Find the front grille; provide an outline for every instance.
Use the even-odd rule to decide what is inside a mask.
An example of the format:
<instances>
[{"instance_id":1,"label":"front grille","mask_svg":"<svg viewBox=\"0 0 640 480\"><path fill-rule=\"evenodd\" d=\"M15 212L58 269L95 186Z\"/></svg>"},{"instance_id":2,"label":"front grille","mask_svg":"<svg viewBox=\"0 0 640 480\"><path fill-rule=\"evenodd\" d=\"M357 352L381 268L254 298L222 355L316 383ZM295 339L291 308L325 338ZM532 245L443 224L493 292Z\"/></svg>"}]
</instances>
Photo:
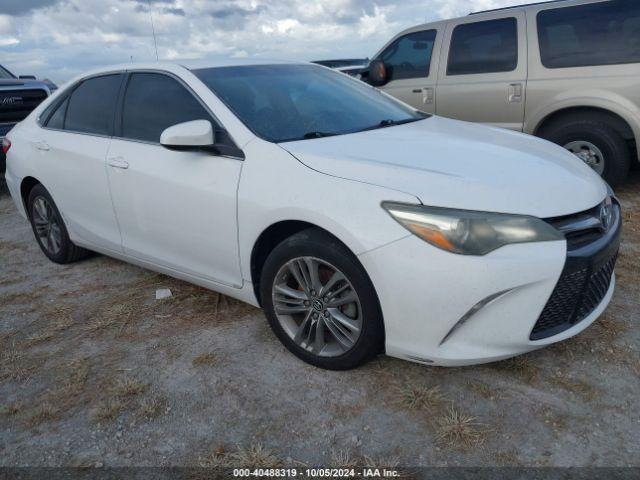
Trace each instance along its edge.
<instances>
[{"instance_id":1,"label":"front grille","mask_svg":"<svg viewBox=\"0 0 640 480\"><path fill-rule=\"evenodd\" d=\"M40 89L14 89L16 90L0 91L0 124L4 123L9 124L17 123L25 119L43 100L47 98L47 91Z\"/></svg>"},{"instance_id":2,"label":"front grille","mask_svg":"<svg viewBox=\"0 0 640 480\"><path fill-rule=\"evenodd\" d=\"M531 333L530 340L538 340L552 336L570 328L584 319L592 313L604 298L610 286L617 257L617 252L601 266L594 271L587 267L573 270L571 262L566 266L551 296Z\"/></svg>"},{"instance_id":3,"label":"front grille","mask_svg":"<svg viewBox=\"0 0 640 480\"><path fill-rule=\"evenodd\" d=\"M556 335L572 327L586 318L598 307L608 292L612 279L620 242L621 222L620 206L615 200L612 205L612 223L605 226L601 217L601 205L587 211L572 215L546 220L553 226L564 233L567 240L567 259L562 273L549 299L530 334L530 340L539 340Z\"/></svg>"}]
</instances>

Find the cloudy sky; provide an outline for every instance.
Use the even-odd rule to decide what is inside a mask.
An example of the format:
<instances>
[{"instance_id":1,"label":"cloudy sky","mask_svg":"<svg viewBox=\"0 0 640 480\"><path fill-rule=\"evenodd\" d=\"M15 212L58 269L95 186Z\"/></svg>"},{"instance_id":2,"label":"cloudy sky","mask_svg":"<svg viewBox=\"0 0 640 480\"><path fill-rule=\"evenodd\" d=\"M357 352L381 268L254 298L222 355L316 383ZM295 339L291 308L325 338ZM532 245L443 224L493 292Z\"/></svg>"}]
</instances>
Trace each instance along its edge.
<instances>
[{"instance_id":1,"label":"cloudy sky","mask_svg":"<svg viewBox=\"0 0 640 480\"><path fill-rule=\"evenodd\" d=\"M370 56L395 33L409 26L437 19L465 15L472 11L525 3L520 0L221 0L0 0L0 61L16 74L35 74L60 83L93 66L134 61L144 61L156 59L150 17L154 23L160 59L199 59L226 57L255 57L303 60Z\"/></svg>"}]
</instances>

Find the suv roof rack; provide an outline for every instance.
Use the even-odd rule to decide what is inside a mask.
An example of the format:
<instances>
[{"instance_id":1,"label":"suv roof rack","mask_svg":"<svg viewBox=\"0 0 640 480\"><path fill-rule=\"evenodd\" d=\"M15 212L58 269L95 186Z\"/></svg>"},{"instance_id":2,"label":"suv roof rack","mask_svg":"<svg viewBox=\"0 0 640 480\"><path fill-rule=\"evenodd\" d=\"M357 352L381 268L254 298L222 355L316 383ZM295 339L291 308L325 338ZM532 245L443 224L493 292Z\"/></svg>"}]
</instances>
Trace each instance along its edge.
<instances>
[{"instance_id":1,"label":"suv roof rack","mask_svg":"<svg viewBox=\"0 0 640 480\"><path fill-rule=\"evenodd\" d=\"M473 15L492 12L507 10L518 8L533 6L538 5L549 4L560 3L570 1L568 0L552 0L548 1L542 1L531 3L506 7L499 8L474 12L472 12L468 15Z\"/></svg>"}]
</instances>

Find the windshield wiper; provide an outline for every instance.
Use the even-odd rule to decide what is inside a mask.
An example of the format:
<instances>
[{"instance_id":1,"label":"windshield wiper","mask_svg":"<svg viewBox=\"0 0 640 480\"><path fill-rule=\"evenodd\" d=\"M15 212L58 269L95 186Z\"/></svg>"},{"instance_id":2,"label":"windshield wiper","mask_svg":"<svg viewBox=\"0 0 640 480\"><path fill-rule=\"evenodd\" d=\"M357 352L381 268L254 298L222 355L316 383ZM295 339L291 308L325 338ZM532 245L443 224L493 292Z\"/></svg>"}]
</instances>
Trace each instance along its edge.
<instances>
[{"instance_id":1,"label":"windshield wiper","mask_svg":"<svg viewBox=\"0 0 640 480\"><path fill-rule=\"evenodd\" d=\"M325 132L317 131L312 131L314 132L309 132L304 134L303 137L305 139L309 139L327 137L337 135L334 133Z\"/></svg>"},{"instance_id":2,"label":"windshield wiper","mask_svg":"<svg viewBox=\"0 0 640 480\"><path fill-rule=\"evenodd\" d=\"M384 128L382 127L384 127L400 125L413 122L424 119L422 118L407 118L409 119L397 120L389 119L385 119L379 122L378 127Z\"/></svg>"}]
</instances>

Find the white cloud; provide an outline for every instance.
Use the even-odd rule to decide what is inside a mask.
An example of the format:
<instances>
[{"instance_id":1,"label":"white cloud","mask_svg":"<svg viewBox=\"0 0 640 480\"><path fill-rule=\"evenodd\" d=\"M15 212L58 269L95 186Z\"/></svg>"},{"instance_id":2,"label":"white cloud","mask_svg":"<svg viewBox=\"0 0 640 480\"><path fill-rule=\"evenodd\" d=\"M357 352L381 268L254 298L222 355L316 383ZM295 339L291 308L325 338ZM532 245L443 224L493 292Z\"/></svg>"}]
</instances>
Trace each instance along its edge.
<instances>
[{"instance_id":1,"label":"white cloud","mask_svg":"<svg viewBox=\"0 0 640 480\"><path fill-rule=\"evenodd\" d=\"M360 0L217 0L151 0L153 20L156 32L160 58L173 60L215 57L260 57L310 60L322 58L361 57L371 56L395 33L412 25L442 18L465 15L471 11L523 3L524 0ZM13 70L51 78L59 82L97 65L156 59L147 0L36 0L28 10L19 0L0 2L0 60Z\"/></svg>"}]
</instances>

